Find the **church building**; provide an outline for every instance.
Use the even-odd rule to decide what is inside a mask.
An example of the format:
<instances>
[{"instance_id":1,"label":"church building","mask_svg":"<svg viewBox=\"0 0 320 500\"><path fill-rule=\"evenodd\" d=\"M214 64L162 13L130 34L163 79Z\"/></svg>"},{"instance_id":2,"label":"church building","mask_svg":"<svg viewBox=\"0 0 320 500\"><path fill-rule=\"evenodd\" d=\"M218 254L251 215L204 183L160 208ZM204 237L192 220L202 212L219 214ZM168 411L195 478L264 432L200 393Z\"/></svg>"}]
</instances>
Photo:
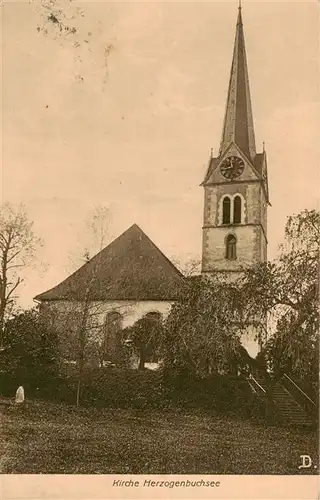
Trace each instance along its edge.
<instances>
[{"instance_id":1,"label":"church building","mask_svg":"<svg viewBox=\"0 0 320 500\"><path fill-rule=\"evenodd\" d=\"M77 352L77 334L85 315L87 336L93 348L92 359L100 357L100 361L116 362L117 354L121 349L123 329L130 326L143 317L152 315L160 320L166 319L173 303L181 299L186 289L186 281L182 274L138 226L134 224L91 259L63 281L51 289L36 296L34 300L40 304L40 311L51 323L59 333L62 354L65 359L74 360Z\"/></svg>"},{"instance_id":2,"label":"church building","mask_svg":"<svg viewBox=\"0 0 320 500\"><path fill-rule=\"evenodd\" d=\"M267 261L267 210L269 202L266 151L257 152L255 138L241 8L239 7L232 64L220 148L216 156L211 155L207 171L202 184L204 191L204 207L202 253L202 276L210 276L218 274L227 282L233 281L240 277L244 268ZM86 298L86 291L90 290L90 301L96 309L95 322L100 329L104 325L109 332L113 331L114 338L109 339L109 351L113 351L120 329L129 326L146 314L159 314L163 319L167 316L173 303L181 298L187 288L186 279L143 232L138 226L134 225L126 231L96 256L60 284L34 298L41 304L41 308L64 317L62 324L64 332L73 316L78 318ZM265 319L258 319L249 326L241 341L251 356L255 356L259 349L257 330L265 327Z\"/></svg>"}]
</instances>

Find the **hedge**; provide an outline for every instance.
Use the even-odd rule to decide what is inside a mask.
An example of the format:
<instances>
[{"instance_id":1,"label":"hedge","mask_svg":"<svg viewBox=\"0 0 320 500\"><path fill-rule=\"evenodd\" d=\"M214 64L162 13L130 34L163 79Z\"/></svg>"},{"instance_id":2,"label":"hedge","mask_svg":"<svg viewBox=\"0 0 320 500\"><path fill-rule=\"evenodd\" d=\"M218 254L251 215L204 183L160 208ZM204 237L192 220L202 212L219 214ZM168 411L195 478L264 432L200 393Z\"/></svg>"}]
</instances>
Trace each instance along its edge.
<instances>
[{"instance_id":1,"label":"hedge","mask_svg":"<svg viewBox=\"0 0 320 500\"><path fill-rule=\"evenodd\" d=\"M246 417L255 415L263 417L264 409L262 404L254 399L246 381L238 377L230 376L213 376L203 379L192 377L186 374L181 376L171 377L160 372L148 370L140 371L121 369L113 367L109 368L87 370L81 392L81 405L86 406L145 409L150 408L157 409L176 408L213 410L218 413L234 414ZM75 371L70 370L68 375L49 381L46 387L41 389L37 393L25 394L30 397L36 396L54 401L75 404L77 387L77 379Z\"/></svg>"}]
</instances>

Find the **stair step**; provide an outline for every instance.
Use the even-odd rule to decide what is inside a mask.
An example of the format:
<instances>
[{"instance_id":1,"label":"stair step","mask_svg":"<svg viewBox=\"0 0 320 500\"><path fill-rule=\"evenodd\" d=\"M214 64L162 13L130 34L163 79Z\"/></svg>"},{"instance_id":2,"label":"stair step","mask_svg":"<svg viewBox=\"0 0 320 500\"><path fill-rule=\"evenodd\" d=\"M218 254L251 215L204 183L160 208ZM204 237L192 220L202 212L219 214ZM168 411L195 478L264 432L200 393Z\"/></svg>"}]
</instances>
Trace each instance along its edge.
<instances>
[{"instance_id":1,"label":"stair step","mask_svg":"<svg viewBox=\"0 0 320 500\"><path fill-rule=\"evenodd\" d=\"M297 402L283 384L279 381L274 384L270 383L267 379L258 373L254 375L255 381L269 394L278 410L280 416L284 423L286 422L292 425L307 427L312 426L312 420L306 412Z\"/></svg>"}]
</instances>

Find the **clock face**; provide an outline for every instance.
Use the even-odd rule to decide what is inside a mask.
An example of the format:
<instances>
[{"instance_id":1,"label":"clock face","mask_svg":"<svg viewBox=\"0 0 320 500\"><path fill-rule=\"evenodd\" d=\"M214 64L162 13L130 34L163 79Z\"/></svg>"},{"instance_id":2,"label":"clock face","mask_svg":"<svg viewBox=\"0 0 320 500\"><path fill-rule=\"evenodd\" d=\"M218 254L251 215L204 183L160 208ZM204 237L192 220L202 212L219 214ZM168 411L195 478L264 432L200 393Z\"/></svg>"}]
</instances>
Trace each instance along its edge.
<instances>
[{"instance_id":1,"label":"clock face","mask_svg":"<svg viewBox=\"0 0 320 500\"><path fill-rule=\"evenodd\" d=\"M244 164L243 160L239 157L235 156L230 156L224 160L220 167L220 170L223 176L228 179L233 179L239 177L243 172L244 168Z\"/></svg>"}]
</instances>

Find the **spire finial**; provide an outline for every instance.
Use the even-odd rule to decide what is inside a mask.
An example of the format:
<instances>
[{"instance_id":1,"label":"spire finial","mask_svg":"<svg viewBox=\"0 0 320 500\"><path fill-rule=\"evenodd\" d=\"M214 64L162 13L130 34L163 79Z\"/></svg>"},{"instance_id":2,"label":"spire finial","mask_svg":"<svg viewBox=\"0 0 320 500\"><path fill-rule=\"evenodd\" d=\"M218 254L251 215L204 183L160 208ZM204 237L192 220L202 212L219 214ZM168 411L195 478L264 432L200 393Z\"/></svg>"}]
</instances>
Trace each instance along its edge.
<instances>
[{"instance_id":1,"label":"spire finial","mask_svg":"<svg viewBox=\"0 0 320 500\"><path fill-rule=\"evenodd\" d=\"M242 7L241 0L239 0L238 5L238 16L237 25L242 25Z\"/></svg>"}]
</instances>

